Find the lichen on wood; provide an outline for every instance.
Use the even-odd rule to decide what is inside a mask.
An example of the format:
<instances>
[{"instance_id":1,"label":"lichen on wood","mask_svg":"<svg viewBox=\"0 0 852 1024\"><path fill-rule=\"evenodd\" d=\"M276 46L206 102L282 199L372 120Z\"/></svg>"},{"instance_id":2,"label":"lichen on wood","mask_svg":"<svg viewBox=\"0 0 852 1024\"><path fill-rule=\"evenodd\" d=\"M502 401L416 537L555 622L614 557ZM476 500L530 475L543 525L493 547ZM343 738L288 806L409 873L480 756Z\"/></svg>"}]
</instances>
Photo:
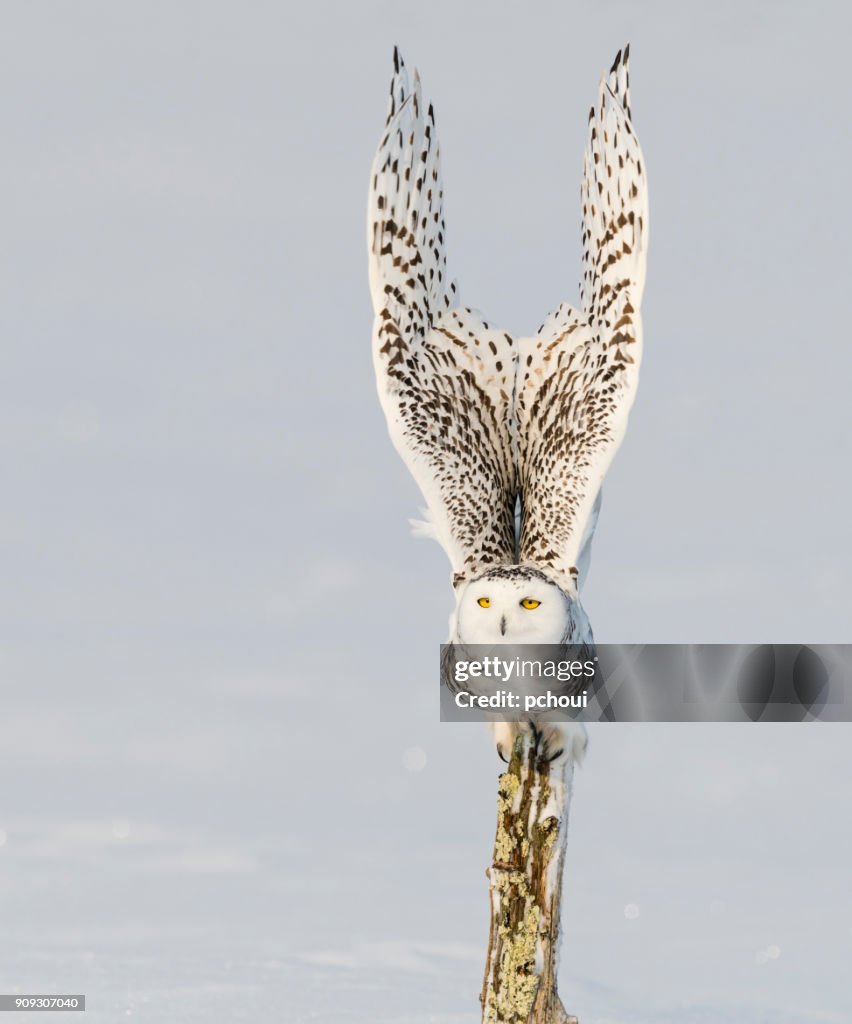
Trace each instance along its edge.
<instances>
[{"instance_id":1,"label":"lichen on wood","mask_svg":"<svg viewBox=\"0 0 852 1024\"><path fill-rule=\"evenodd\" d=\"M562 873L567 825L568 802L573 764L563 759L553 765L538 759L534 732L523 730L516 740L509 765L499 778L497 823L492 864L488 872L491 912L488 952L481 997L483 1024L576 1024L576 1019L566 1014L557 992L556 977Z\"/></svg>"}]
</instances>

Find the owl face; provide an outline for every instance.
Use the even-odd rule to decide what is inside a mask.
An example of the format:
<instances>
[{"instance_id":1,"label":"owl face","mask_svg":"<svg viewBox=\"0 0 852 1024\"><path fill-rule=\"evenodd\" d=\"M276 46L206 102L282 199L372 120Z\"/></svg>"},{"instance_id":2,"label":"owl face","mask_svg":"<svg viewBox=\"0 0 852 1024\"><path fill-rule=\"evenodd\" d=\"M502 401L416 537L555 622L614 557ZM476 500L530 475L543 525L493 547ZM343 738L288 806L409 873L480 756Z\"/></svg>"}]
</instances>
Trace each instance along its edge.
<instances>
[{"instance_id":1,"label":"owl face","mask_svg":"<svg viewBox=\"0 0 852 1024\"><path fill-rule=\"evenodd\" d=\"M558 644L563 640L571 624L572 599L540 571L526 566L506 566L490 571L467 585L460 597L456 618L456 638L467 644Z\"/></svg>"}]
</instances>

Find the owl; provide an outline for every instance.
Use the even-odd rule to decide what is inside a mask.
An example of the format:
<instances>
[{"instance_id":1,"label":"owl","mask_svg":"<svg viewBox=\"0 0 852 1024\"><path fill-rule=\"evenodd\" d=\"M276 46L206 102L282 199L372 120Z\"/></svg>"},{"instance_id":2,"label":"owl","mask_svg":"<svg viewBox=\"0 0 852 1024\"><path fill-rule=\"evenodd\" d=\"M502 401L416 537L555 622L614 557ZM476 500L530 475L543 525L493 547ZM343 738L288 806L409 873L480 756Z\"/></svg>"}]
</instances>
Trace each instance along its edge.
<instances>
[{"instance_id":1,"label":"owl","mask_svg":"<svg viewBox=\"0 0 852 1024\"><path fill-rule=\"evenodd\" d=\"M581 187L582 273L578 306L561 304L530 337L514 337L460 301L457 283L447 276L444 195L434 109L424 102L418 73L410 83L404 62L395 48L387 120L372 167L368 203L369 280L374 312L373 357L379 397L393 443L421 489L427 506L427 520L414 523L417 534L435 537L450 558L455 605L450 618L450 643L593 644L592 630L580 599L600 504L602 480L623 437L637 386L642 347L640 311L648 240L646 179L629 103L628 46L603 77L589 117ZM544 757L579 757L586 746L582 726L531 726ZM519 724L495 728L498 751L505 759Z\"/></svg>"}]
</instances>

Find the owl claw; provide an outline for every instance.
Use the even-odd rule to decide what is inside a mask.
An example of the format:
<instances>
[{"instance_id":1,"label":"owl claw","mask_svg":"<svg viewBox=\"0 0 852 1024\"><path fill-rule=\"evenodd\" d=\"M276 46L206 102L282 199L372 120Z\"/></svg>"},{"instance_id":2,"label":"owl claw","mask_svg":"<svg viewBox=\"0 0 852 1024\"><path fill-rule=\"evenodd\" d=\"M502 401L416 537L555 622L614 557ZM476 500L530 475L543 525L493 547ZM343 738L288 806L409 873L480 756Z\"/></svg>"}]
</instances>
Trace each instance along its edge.
<instances>
[{"instance_id":1,"label":"owl claw","mask_svg":"<svg viewBox=\"0 0 852 1024\"><path fill-rule=\"evenodd\" d=\"M537 752L541 760L550 763L557 760L564 752L564 738L559 725L551 725L544 723L540 729L533 726Z\"/></svg>"},{"instance_id":2,"label":"owl claw","mask_svg":"<svg viewBox=\"0 0 852 1024\"><path fill-rule=\"evenodd\" d=\"M552 763L567 755L576 763L581 762L587 745L586 731L583 725L576 723L534 723L530 722L516 723L494 723L493 729L498 756L504 763L509 764L516 739L522 730L529 730L532 735L539 759L547 763Z\"/></svg>"}]
</instances>

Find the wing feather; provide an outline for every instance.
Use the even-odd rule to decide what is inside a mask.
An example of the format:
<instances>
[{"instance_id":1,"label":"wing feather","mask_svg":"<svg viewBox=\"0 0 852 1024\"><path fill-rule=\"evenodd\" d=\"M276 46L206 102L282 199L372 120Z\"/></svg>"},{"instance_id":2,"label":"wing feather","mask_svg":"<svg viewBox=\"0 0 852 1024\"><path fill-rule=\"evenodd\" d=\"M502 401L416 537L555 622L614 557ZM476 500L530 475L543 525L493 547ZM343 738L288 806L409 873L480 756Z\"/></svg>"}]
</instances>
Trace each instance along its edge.
<instances>
[{"instance_id":1,"label":"wing feather","mask_svg":"<svg viewBox=\"0 0 852 1024\"><path fill-rule=\"evenodd\" d=\"M602 79L596 104L589 112L589 133L584 158L584 170L581 189L583 268L581 287L581 307L592 320L614 322L611 308L624 288L629 288L633 305L638 309L644 288L647 241L647 190L641 149L633 129L629 103L629 46L619 52L608 75Z\"/></svg>"},{"instance_id":2,"label":"wing feather","mask_svg":"<svg viewBox=\"0 0 852 1024\"><path fill-rule=\"evenodd\" d=\"M583 276L580 311L564 304L547 319L534 338L519 339L519 377L517 390L518 456L523 508L520 542L520 561L551 571L566 588L577 589L581 570L587 562L603 478L623 437L637 387L641 348L640 302L644 285L647 238L647 191L640 148L632 126L629 103L628 49L618 54L609 74L602 80L596 105L591 109L581 191L583 218Z\"/></svg>"},{"instance_id":3,"label":"wing feather","mask_svg":"<svg viewBox=\"0 0 852 1024\"><path fill-rule=\"evenodd\" d=\"M457 302L457 285L448 281L440 158L432 107L425 108L418 74L410 87L404 63L395 50L387 123L373 163L368 213L370 283L375 315L374 359L379 393L392 439L424 494L433 531L449 555L456 584L496 565L518 561L548 570L568 591L575 589L588 558L604 476L625 431L637 385L641 348L640 302L644 285L647 238L647 193L641 151L631 124L627 48L603 79L590 118L581 189L583 260L580 310L564 304L547 319L535 337L515 340ZM519 534L516 538L515 507L518 494L522 499Z\"/></svg>"},{"instance_id":4,"label":"wing feather","mask_svg":"<svg viewBox=\"0 0 852 1024\"><path fill-rule=\"evenodd\" d=\"M371 292L375 316L373 353L379 394L392 440L424 494L435 535L450 557L456 585L491 566L515 561L514 508L518 482L513 454L516 347L511 336L490 326L477 312L456 306L456 285L447 281L443 190L433 108L424 108L419 75L410 90L404 63L395 49L388 121L373 163L368 208L368 238Z\"/></svg>"}]
</instances>

